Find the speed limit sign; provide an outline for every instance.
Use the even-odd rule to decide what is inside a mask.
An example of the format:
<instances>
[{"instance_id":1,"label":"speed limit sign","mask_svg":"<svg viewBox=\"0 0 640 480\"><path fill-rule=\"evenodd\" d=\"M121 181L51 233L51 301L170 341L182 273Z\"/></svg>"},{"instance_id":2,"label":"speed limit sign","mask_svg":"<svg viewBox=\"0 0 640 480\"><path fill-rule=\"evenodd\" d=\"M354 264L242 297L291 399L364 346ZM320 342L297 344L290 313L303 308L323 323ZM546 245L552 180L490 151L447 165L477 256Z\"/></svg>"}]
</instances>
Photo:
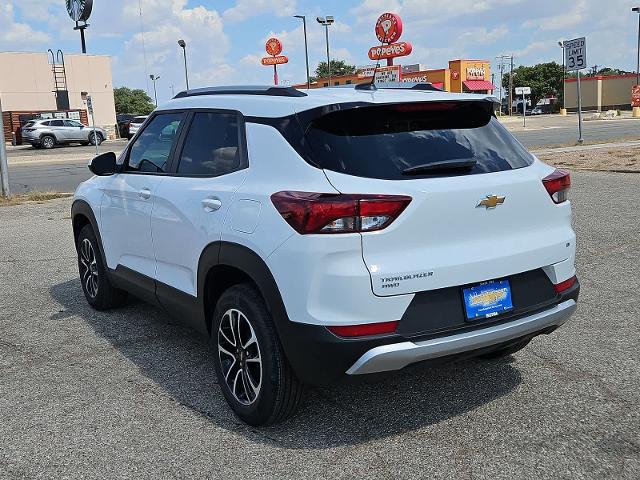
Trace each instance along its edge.
<instances>
[{"instance_id":1,"label":"speed limit sign","mask_svg":"<svg viewBox=\"0 0 640 480\"><path fill-rule=\"evenodd\" d=\"M564 42L566 65L566 71L578 71L587 68L587 66L586 37L576 39L567 41Z\"/></svg>"}]
</instances>

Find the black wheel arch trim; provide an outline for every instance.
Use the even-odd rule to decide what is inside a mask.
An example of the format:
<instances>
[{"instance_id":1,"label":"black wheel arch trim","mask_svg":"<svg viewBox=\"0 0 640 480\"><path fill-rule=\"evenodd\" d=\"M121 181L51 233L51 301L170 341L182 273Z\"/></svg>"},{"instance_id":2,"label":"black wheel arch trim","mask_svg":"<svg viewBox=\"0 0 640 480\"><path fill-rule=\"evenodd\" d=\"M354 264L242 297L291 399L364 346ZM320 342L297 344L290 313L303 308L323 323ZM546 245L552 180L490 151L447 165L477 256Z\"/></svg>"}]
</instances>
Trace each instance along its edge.
<instances>
[{"instance_id":1,"label":"black wheel arch trim","mask_svg":"<svg viewBox=\"0 0 640 480\"><path fill-rule=\"evenodd\" d=\"M73 201L71 209L71 214L74 239L74 245L77 250L77 239L80 232L80 229L78 225L78 221L79 217L83 217L87 219L92 228L99 243L99 249L101 258L106 268L107 264L104 252L103 244L95 215L89 203L84 200L77 199Z\"/></svg>"}]
</instances>

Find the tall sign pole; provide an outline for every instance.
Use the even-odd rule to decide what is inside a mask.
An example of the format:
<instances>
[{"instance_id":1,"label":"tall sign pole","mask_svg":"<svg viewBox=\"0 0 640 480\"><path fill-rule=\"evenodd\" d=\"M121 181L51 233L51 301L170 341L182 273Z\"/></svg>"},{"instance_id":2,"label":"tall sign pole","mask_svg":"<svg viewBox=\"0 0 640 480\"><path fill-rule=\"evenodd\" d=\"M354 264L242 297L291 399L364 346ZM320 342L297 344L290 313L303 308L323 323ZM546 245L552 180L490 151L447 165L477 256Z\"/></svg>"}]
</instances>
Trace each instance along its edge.
<instances>
[{"instance_id":1,"label":"tall sign pole","mask_svg":"<svg viewBox=\"0 0 640 480\"><path fill-rule=\"evenodd\" d=\"M66 4L67 12L76 25L73 30L80 30L82 53L86 55L85 29L90 25L86 23L92 13L93 0L66 0Z\"/></svg>"},{"instance_id":2,"label":"tall sign pole","mask_svg":"<svg viewBox=\"0 0 640 480\"><path fill-rule=\"evenodd\" d=\"M1 99L0 102L0 179L1 193L4 198L10 196L9 178L8 169L8 164L6 148L6 144L4 134L3 114L2 112Z\"/></svg>"},{"instance_id":3,"label":"tall sign pole","mask_svg":"<svg viewBox=\"0 0 640 480\"><path fill-rule=\"evenodd\" d=\"M566 71L577 71L577 87L579 131L578 143L582 144L584 142L583 133L582 103L581 94L581 70L587 67L587 55L586 38L582 37L564 42L566 65Z\"/></svg>"}]
</instances>

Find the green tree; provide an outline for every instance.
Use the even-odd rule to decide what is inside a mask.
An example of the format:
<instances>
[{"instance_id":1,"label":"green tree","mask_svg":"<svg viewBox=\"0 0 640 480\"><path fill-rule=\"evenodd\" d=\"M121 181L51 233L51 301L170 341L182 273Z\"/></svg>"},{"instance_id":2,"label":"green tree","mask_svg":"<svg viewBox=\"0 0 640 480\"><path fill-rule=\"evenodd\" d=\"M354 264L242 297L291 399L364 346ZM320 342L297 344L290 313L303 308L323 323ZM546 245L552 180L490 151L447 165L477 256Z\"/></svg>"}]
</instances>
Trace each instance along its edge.
<instances>
[{"instance_id":1,"label":"green tree","mask_svg":"<svg viewBox=\"0 0 640 480\"><path fill-rule=\"evenodd\" d=\"M331 69L330 73L332 77L347 75L352 75L356 73L356 66L347 64L344 60L331 60L330 65L331 65ZM329 70L327 66L327 61L322 61L324 62L320 62L315 70L315 76L311 78L311 81L317 81L318 78L327 78L329 75Z\"/></svg>"},{"instance_id":2,"label":"green tree","mask_svg":"<svg viewBox=\"0 0 640 480\"><path fill-rule=\"evenodd\" d=\"M127 87L120 87L114 89L115 106L117 114L133 114L148 115L153 111L155 107L151 99L143 89L131 89Z\"/></svg>"},{"instance_id":3,"label":"green tree","mask_svg":"<svg viewBox=\"0 0 640 480\"><path fill-rule=\"evenodd\" d=\"M513 87L531 87L532 93L530 97L532 106L535 106L540 99L549 96L555 96L559 100L558 105L562 105L563 85L564 74L562 65L555 62L543 63L532 66L520 66L515 69L514 74ZM503 85L508 92L510 75L508 72L503 79Z\"/></svg>"}]
</instances>

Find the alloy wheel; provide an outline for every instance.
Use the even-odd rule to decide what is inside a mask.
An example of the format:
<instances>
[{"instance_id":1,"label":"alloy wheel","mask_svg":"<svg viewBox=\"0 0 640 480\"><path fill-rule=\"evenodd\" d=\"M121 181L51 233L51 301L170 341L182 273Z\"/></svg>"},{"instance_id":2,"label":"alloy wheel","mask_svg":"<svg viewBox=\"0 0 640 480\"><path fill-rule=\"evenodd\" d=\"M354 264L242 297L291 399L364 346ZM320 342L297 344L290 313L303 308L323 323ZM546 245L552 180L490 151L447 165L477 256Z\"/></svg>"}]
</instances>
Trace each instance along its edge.
<instances>
[{"instance_id":1,"label":"alloy wheel","mask_svg":"<svg viewBox=\"0 0 640 480\"><path fill-rule=\"evenodd\" d=\"M260 347L253 327L248 319L239 309L229 309L224 314L220 322L217 334L217 340L220 364L225 383L237 401L244 405L250 405L255 402L259 395L262 382L262 365Z\"/></svg>"},{"instance_id":2,"label":"alloy wheel","mask_svg":"<svg viewBox=\"0 0 640 480\"><path fill-rule=\"evenodd\" d=\"M54 142L52 138L50 137L45 137L43 140L43 146L48 149L48 148L52 148L54 146Z\"/></svg>"},{"instance_id":3,"label":"alloy wheel","mask_svg":"<svg viewBox=\"0 0 640 480\"><path fill-rule=\"evenodd\" d=\"M82 242L80 246L79 258L80 262L80 274L82 283L88 295L92 298L96 297L98 290L99 277L95 252L90 240L85 238Z\"/></svg>"}]
</instances>

